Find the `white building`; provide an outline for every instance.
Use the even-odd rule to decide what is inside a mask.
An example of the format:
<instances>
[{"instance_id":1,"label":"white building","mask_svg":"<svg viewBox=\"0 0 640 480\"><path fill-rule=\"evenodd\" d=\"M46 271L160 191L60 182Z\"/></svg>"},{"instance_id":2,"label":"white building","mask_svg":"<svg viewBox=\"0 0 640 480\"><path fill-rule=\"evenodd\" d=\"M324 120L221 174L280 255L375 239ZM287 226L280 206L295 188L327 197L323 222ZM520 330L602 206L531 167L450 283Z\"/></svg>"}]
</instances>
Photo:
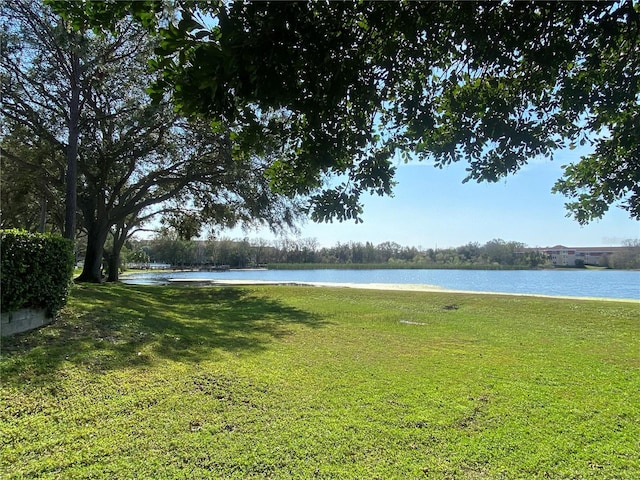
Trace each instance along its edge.
<instances>
[{"instance_id":1,"label":"white building","mask_svg":"<svg viewBox=\"0 0 640 480\"><path fill-rule=\"evenodd\" d=\"M552 265L557 266L573 267L577 265L608 266L608 257L618 251L626 249L623 247L566 247L562 245L555 246L536 250L549 256Z\"/></svg>"}]
</instances>

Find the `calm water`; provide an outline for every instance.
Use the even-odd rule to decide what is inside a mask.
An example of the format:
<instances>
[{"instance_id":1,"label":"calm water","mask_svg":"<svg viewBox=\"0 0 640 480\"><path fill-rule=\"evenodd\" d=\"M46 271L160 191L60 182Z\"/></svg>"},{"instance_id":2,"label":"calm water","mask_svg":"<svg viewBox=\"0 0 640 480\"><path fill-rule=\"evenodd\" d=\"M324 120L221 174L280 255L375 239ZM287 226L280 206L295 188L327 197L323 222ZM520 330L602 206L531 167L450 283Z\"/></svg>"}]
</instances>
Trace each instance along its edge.
<instances>
[{"instance_id":1,"label":"calm water","mask_svg":"<svg viewBox=\"0 0 640 480\"><path fill-rule=\"evenodd\" d=\"M616 298L640 300L640 271L594 270L528 270L507 271L465 270L399 270L258 270L219 272L184 272L168 273L158 272L138 274L122 280L128 283L152 283L175 279L248 280L295 282L323 282L364 284L368 283L421 284L436 286L446 289L486 292L519 293L562 296Z\"/></svg>"}]
</instances>

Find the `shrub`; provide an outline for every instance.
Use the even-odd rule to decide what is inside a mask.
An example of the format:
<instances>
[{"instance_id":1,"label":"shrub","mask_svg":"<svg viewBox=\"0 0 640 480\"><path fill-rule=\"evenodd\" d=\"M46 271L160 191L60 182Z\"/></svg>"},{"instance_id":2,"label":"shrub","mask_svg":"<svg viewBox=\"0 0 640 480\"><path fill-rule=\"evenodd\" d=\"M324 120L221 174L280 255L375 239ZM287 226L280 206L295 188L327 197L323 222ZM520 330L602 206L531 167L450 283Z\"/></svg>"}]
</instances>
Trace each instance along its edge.
<instances>
[{"instance_id":1,"label":"shrub","mask_svg":"<svg viewBox=\"0 0 640 480\"><path fill-rule=\"evenodd\" d=\"M10 312L24 308L46 309L47 315L52 316L65 304L69 289L74 263L73 245L71 241L58 236L46 234L35 234L17 230L0 231L0 284L1 292L0 307L3 312Z\"/></svg>"}]
</instances>

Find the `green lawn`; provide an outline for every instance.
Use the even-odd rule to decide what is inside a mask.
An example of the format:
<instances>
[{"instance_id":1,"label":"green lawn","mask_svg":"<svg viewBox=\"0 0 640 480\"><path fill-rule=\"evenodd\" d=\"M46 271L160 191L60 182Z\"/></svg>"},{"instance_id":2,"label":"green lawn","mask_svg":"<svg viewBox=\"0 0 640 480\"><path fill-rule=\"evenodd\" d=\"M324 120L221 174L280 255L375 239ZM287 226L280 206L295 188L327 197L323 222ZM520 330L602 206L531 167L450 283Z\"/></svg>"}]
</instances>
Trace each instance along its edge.
<instances>
[{"instance_id":1,"label":"green lawn","mask_svg":"<svg viewBox=\"0 0 640 480\"><path fill-rule=\"evenodd\" d=\"M302 287L207 288L117 286L75 286L68 306L56 324L2 341L2 384L0 473L2 478L174 478L497 479L637 479L640 471L640 303L443 293L424 293Z\"/></svg>"}]
</instances>

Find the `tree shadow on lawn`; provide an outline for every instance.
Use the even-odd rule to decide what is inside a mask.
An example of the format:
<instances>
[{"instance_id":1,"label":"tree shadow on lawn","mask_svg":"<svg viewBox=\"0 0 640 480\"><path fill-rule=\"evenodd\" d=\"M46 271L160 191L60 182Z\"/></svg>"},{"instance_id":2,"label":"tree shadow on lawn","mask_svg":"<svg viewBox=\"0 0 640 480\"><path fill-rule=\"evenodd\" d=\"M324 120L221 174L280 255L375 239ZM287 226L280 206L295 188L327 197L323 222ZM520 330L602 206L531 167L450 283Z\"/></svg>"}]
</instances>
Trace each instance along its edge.
<instances>
[{"instance_id":1,"label":"tree shadow on lawn","mask_svg":"<svg viewBox=\"0 0 640 480\"><path fill-rule=\"evenodd\" d=\"M2 381L19 385L26 381L38 383L52 380L65 362L70 362L96 372L136 366L150 366L157 357L179 362L195 362L215 358L216 352L226 351L249 353L262 351L274 340L292 334L299 325L317 329L328 323L317 315L289 306L251 290L234 287L181 287L108 285L104 286L74 286L69 304L53 324L38 330L2 339Z\"/></svg>"}]
</instances>

